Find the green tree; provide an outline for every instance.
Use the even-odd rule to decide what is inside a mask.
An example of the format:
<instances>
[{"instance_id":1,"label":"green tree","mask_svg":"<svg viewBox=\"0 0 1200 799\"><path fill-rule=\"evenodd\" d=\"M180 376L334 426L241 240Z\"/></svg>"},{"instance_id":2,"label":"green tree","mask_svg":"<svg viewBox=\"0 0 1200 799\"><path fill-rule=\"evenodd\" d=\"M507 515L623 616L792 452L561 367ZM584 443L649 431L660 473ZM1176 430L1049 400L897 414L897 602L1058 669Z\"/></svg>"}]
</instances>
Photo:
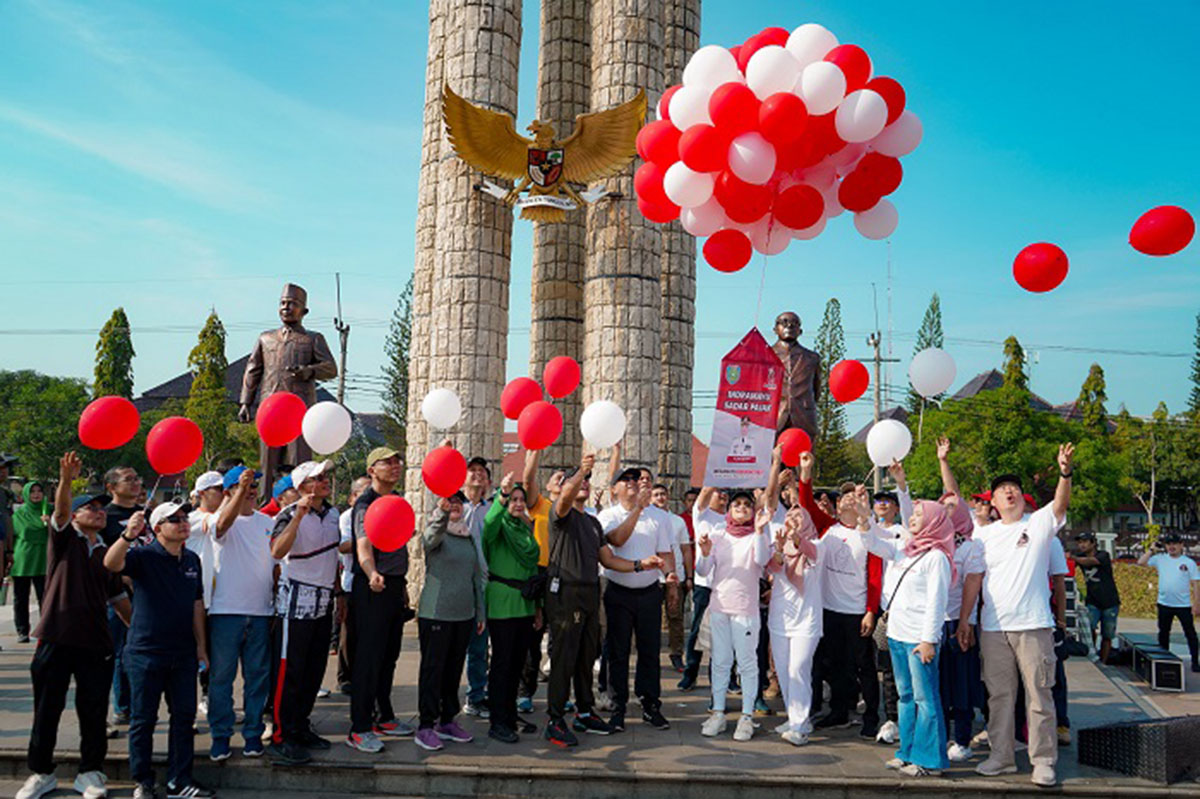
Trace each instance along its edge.
<instances>
[{"instance_id":1,"label":"green tree","mask_svg":"<svg viewBox=\"0 0 1200 799\"><path fill-rule=\"evenodd\" d=\"M1004 385L1014 387L1023 390L1028 390L1028 374L1025 353L1015 336L1010 335L1004 342L1004 366L1003 371Z\"/></svg>"},{"instance_id":2,"label":"green tree","mask_svg":"<svg viewBox=\"0 0 1200 799\"><path fill-rule=\"evenodd\" d=\"M1196 317L1196 330L1194 336L1195 353L1193 358L1190 377L1191 387L1188 408L1190 414L1200 420L1200 312Z\"/></svg>"},{"instance_id":3,"label":"green tree","mask_svg":"<svg viewBox=\"0 0 1200 799\"><path fill-rule=\"evenodd\" d=\"M1169 413L1165 404L1160 402L1149 421L1144 421L1133 417L1124 409L1118 417L1115 437L1123 457L1121 484L1138 502L1146 513L1147 525L1154 525L1154 517L1163 484L1169 480L1176 456L1174 436Z\"/></svg>"},{"instance_id":4,"label":"green tree","mask_svg":"<svg viewBox=\"0 0 1200 799\"><path fill-rule=\"evenodd\" d=\"M1080 413L1083 426L1093 434L1103 436L1108 432L1108 417L1105 405L1107 398L1104 370L1097 364L1093 363L1090 368L1089 373L1082 385L1080 393L1076 403L1076 410Z\"/></svg>"},{"instance_id":5,"label":"green tree","mask_svg":"<svg viewBox=\"0 0 1200 799\"><path fill-rule=\"evenodd\" d=\"M136 355L132 344L130 325L123 308L117 307L100 331L96 347L93 389L93 397L116 395L132 399L133 393L133 378L132 359Z\"/></svg>"},{"instance_id":6,"label":"green tree","mask_svg":"<svg viewBox=\"0 0 1200 799\"><path fill-rule=\"evenodd\" d=\"M401 452L405 452L408 407L409 367L411 336L413 279L411 275L400 296L392 317L390 329L385 344L385 361L383 369L386 380L385 388L381 391L382 409L385 416L383 431L389 445Z\"/></svg>"},{"instance_id":7,"label":"green tree","mask_svg":"<svg viewBox=\"0 0 1200 799\"><path fill-rule=\"evenodd\" d=\"M19 472L22 476L39 479L54 478L58 472L58 460L66 450L78 450L83 458L88 453L80 447L77 434L77 422L80 414L91 398L84 380L49 376L29 370L0 372L0 451L16 455L20 460Z\"/></svg>"},{"instance_id":8,"label":"green tree","mask_svg":"<svg viewBox=\"0 0 1200 799\"><path fill-rule=\"evenodd\" d=\"M932 296L918 331L914 349L914 353L933 347L940 348L944 347L944 335L942 325L939 295L935 292ZM922 407L923 399L917 392L910 387L907 396L907 405L910 413L915 414L919 413ZM945 395L939 395L931 399L937 401Z\"/></svg>"},{"instance_id":9,"label":"green tree","mask_svg":"<svg viewBox=\"0 0 1200 799\"><path fill-rule=\"evenodd\" d=\"M816 461L816 480L824 484L835 482L847 477L850 459L844 407L833 398L829 388L829 375L832 367L845 357L845 345L839 301L832 297L827 303L822 321L817 333L815 347L821 358L821 379L817 394L817 438L813 446L813 454Z\"/></svg>"},{"instance_id":10,"label":"green tree","mask_svg":"<svg viewBox=\"0 0 1200 799\"><path fill-rule=\"evenodd\" d=\"M223 324L215 310L210 313L199 334L197 342L188 355L187 364L192 373L192 381L184 413L199 426L204 436L204 449L201 457L189 472L189 478L205 471L220 459L241 450L239 443L233 438L232 429L236 423L236 410L234 404L227 398L225 381L228 364L225 352L226 334Z\"/></svg>"}]
</instances>

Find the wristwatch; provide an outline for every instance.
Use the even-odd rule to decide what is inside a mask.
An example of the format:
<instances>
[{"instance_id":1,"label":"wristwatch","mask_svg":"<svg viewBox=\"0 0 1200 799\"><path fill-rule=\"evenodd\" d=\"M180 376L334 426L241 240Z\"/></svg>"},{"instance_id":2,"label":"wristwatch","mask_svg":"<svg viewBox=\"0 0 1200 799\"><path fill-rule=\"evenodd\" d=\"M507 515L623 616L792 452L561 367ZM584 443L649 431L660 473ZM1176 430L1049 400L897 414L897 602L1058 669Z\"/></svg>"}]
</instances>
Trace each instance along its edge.
<instances>
[{"instance_id":1,"label":"wristwatch","mask_svg":"<svg viewBox=\"0 0 1200 799\"><path fill-rule=\"evenodd\" d=\"M137 535L131 538L127 535L123 533L121 536L122 539L130 543L135 543L138 539Z\"/></svg>"},{"instance_id":2,"label":"wristwatch","mask_svg":"<svg viewBox=\"0 0 1200 799\"><path fill-rule=\"evenodd\" d=\"M642 565L640 560L634 560L634 572L639 572L643 571Z\"/></svg>"},{"instance_id":3,"label":"wristwatch","mask_svg":"<svg viewBox=\"0 0 1200 799\"><path fill-rule=\"evenodd\" d=\"M1064 479L1071 479L1073 475L1073 469L1068 471L1064 471L1060 470L1060 476Z\"/></svg>"}]
</instances>

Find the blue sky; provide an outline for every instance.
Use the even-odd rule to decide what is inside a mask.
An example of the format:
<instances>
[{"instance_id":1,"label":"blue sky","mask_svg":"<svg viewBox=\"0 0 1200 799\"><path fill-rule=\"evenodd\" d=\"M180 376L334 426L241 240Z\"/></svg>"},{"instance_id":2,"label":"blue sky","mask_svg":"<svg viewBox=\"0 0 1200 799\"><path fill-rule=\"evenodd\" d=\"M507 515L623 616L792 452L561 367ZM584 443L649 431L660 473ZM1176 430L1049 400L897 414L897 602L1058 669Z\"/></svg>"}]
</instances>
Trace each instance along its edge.
<instances>
[{"instance_id":1,"label":"blue sky","mask_svg":"<svg viewBox=\"0 0 1200 799\"><path fill-rule=\"evenodd\" d=\"M292 277L310 290L310 325L333 337L333 272L343 272L343 311L351 323L349 403L362 411L378 406L372 387L395 297L411 272L427 20L423 4L379 1L147 3L8 0L0 8L0 281L6 300L0 323L0 367L89 377L96 331L117 304L125 306L135 330L137 389L143 390L180 372L206 313L214 306L228 326L230 359L248 351L256 332L271 325L279 284ZM1106 370L1110 405L1147 415L1160 399L1179 410L1186 401L1194 316L1200 309L1200 244L1164 260L1137 255L1125 243L1129 227L1144 209L1171 202L1200 212L1200 110L1194 101L1200 54L1194 46L1200 7L1187 1L1104 8L1063 3L960 4L706 1L701 43L736 44L763 27L817 21L870 52L879 73L899 78L926 130L922 146L904 160L905 182L894 197L901 223L889 244L861 239L843 215L814 242L798 242L766 264L761 325L786 308L800 312L810 344L829 296L841 299L850 356L866 356L865 334L874 326L873 283L881 327L888 328L887 269L890 256L894 368L889 384L902 387L914 335L932 291L941 293L948 349L958 362L959 383L1000 362L1000 340L1015 332L1033 356L1033 389L1054 402L1072 399L1093 360ZM698 266L696 390L715 389L720 356L754 323L764 265L758 255L749 268L730 277ZM1072 259L1065 285L1047 295L1026 294L1011 281L1011 259L1023 245L1040 239L1059 243ZM509 376L525 374L528 362L530 225L515 223ZM526 1L520 97L522 128L534 114L538 4ZM696 432L706 440L711 417L711 393L697 398ZM854 428L868 419L869 407L851 407Z\"/></svg>"}]
</instances>

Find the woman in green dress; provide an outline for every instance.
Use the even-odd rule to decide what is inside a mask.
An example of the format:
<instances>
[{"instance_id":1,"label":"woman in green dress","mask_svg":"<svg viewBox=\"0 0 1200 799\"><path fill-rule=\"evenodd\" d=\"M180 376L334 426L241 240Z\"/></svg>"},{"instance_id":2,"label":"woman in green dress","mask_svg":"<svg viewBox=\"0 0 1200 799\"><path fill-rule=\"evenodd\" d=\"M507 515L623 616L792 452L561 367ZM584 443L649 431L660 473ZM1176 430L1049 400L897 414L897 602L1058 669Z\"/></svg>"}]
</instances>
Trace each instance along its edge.
<instances>
[{"instance_id":1,"label":"woman in green dress","mask_svg":"<svg viewBox=\"0 0 1200 799\"><path fill-rule=\"evenodd\" d=\"M41 483L29 482L23 488L23 503L13 513L13 526L14 530L12 576L14 595L14 619L20 644L29 642L30 629L29 604L31 586L36 593L40 611L43 592L47 558L48 521L51 513L51 507Z\"/></svg>"}]
</instances>

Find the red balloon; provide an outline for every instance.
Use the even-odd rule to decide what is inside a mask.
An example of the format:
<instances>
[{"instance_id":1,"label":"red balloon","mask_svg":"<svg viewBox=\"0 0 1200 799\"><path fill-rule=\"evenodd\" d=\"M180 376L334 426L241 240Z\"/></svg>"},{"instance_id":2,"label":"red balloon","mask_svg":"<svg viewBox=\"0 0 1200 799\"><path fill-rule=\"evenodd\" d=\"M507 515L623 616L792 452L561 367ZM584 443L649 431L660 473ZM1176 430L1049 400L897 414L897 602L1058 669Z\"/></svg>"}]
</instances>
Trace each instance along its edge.
<instances>
[{"instance_id":1,"label":"red balloon","mask_svg":"<svg viewBox=\"0 0 1200 799\"><path fill-rule=\"evenodd\" d=\"M172 416L164 419L153 426L149 432L146 441L146 452L152 468L160 475L171 475L183 472L192 466L203 452L204 440L202 432L196 423L184 417Z\"/></svg>"},{"instance_id":2,"label":"red balloon","mask_svg":"<svg viewBox=\"0 0 1200 799\"><path fill-rule=\"evenodd\" d=\"M1051 243L1041 242L1028 245L1020 251L1014 260L1013 267L1013 274L1017 283L1028 291L1038 293L1050 291L1062 283L1068 272L1068 258L1062 249Z\"/></svg>"},{"instance_id":3,"label":"red balloon","mask_svg":"<svg viewBox=\"0 0 1200 799\"><path fill-rule=\"evenodd\" d=\"M728 166L728 156L729 138L721 134L714 126L701 123L690 127L683 133L678 142L678 154L685 165L696 172L711 172L723 170Z\"/></svg>"},{"instance_id":4,"label":"red balloon","mask_svg":"<svg viewBox=\"0 0 1200 799\"><path fill-rule=\"evenodd\" d=\"M129 442L137 433L140 423L140 417L136 408L130 400L119 396L104 396L94 400L85 407L78 421L78 432L80 441L83 445L92 449L105 450L118 448Z\"/></svg>"},{"instance_id":5,"label":"red balloon","mask_svg":"<svg viewBox=\"0 0 1200 799\"><path fill-rule=\"evenodd\" d=\"M790 428L783 431L778 438L777 444L782 447L781 458L783 465L791 468L798 465L800 456L803 452L810 451L812 446L811 439L807 432L799 428Z\"/></svg>"},{"instance_id":6,"label":"red balloon","mask_svg":"<svg viewBox=\"0 0 1200 799\"><path fill-rule=\"evenodd\" d=\"M738 62L739 69L744 73L747 65L753 54L763 47L770 45L784 46L789 38L789 33L786 29L779 27L769 27L750 37L740 46L735 56Z\"/></svg>"},{"instance_id":7,"label":"red balloon","mask_svg":"<svg viewBox=\"0 0 1200 799\"><path fill-rule=\"evenodd\" d=\"M906 94L900 83L891 77L882 76L873 78L866 83L865 88L875 91L884 99L888 109L886 124L890 124L896 120L904 110L906 102Z\"/></svg>"},{"instance_id":8,"label":"red balloon","mask_svg":"<svg viewBox=\"0 0 1200 799\"><path fill-rule=\"evenodd\" d=\"M543 374L543 382L549 395L555 399L565 397L573 392L579 385L581 380L581 368L577 361L567 356L558 356L547 362Z\"/></svg>"},{"instance_id":9,"label":"red balloon","mask_svg":"<svg viewBox=\"0 0 1200 799\"><path fill-rule=\"evenodd\" d=\"M876 152L868 152L860 161L854 171L865 175L876 192L881 196L887 195L895 191L899 186L902 180L903 170L899 159L883 155Z\"/></svg>"},{"instance_id":10,"label":"red balloon","mask_svg":"<svg viewBox=\"0 0 1200 799\"><path fill-rule=\"evenodd\" d=\"M665 205L649 202L640 197L636 200L638 209L647 220L659 224L666 224L678 219L681 209L668 201Z\"/></svg>"},{"instance_id":11,"label":"red balloon","mask_svg":"<svg viewBox=\"0 0 1200 799\"><path fill-rule=\"evenodd\" d=\"M432 493L441 497L449 497L464 485L467 474L467 465L465 457L451 446L441 446L428 453L422 464L422 477L425 484Z\"/></svg>"},{"instance_id":12,"label":"red balloon","mask_svg":"<svg viewBox=\"0 0 1200 799\"><path fill-rule=\"evenodd\" d=\"M824 198L818 190L811 186L802 184L793 186L780 193L773 203L773 215L782 225L795 230L802 230L816 224L820 221L824 213Z\"/></svg>"},{"instance_id":13,"label":"red balloon","mask_svg":"<svg viewBox=\"0 0 1200 799\"><path fill-rule=\"evenodd\" d=\"M742 45L736 45L728 49L737 62L740 58L740 52L742 48Z\"/></svg>"},{"instance_id":14,"label":"red balloon","mask_svg":"<svg viewBox=\"0 0 1200 799\"><path fill-rule=\"evenodd\" d=\"M758 123L762 135L773 144L784 146L789 145L799 140L803 135L807 126L808 114L807 108L803 100L790 92L780 92L767 97L762 103L759 110Z\"/></svg>"},{"instance_id":15,"label":"red balloon","mask_svg":"<svg viewBox=\"0 0 1200 799\"><path fill-rule=\"evenodd\" d=\"M846 403L856 400L866 392L870 381L868 370L862 363L856 360L843 360L838 363L830 370L829 381L830 394L839 402Z\"/></svg>"},{"instance_id":16,"label":"red balloon","mask_svg":"<svg viewBox=\"0 0 1200 799\"><path fill-rule=\"evenodd\" d=\"M760 102L749 87L742 83L730 82L720 86L714 91L709 100L709 114L715 126L730 139L754 128L758 120Z\"/></svg>"},{"instance_id":17,"label":"red balloon","mask_svg":"<svg viewBox=\"0 0 1200 799\"><path fill-rule=\"evenodd\" d=\"M664 170L679 159L678 146L681 133L670 121L660 120L645 125L638 133L636 139L637 152L644 161L658 163Z\"/></svg>"},{"instance_id":18,"label":"red balloon","mask_svg":"<svg viewBox=\"0 0 1200 799\"><path fill-rule=\"evenodd\" d=\"M814 147L818 149L823 157L844 147L846 143L837 135L835 121L835 111L822 115L809 117L807 127L806 141L811 139Z\"/></svg>"},{"instance_id":19,"label":"red balloon","mask_svg":"<svg viewBox=\"0 0 1200 799\"><path fill-rule=\"evenodd\" d=\"M1185 248L1191 241L1195 232L1195 223L1191 215L1182 207L1165 205L1157 207L1148 211L1139 218L1130 231L1129 242L1134 249L1144 254L1156 256L1164 256L1174 254Z\"/></svg>"},{"instance_id":20,"label":"red balloon","mask_svg":"<svg viewBox=\"0 0 1200 799\"><path fill-rule=\"evenodd\" d=\"M670 101L674 94L682 88L682 84L676 84L666 89L660 99L658 106L660 111L659 116L660 120L670 121L669 110Z\"/></svg>"},{"instance_id":21,"label":"red balloon","mask_svg":"<svg viewBox=\"0 0 1200 799\"><path fill-rule=\"evenodd\" d=\"M663 179L666 169L653 161L648 161L637 168L634 177L634 186L637 197L655 206L667 206L672 205L663 188Z\"/></svg>"},{"instance_id":22,"label":"red balloon","mask_svg":"<svg viewBox=\"0 0 1200 799\"><path fill-rule=\"evenodd\" d=\"M528 377L517 377L510 381L502 391L500 402L502 412L506 419L516 420L523 409L533 402L542 400L542 390L536 381Z\"/></svg>"},{"instance_id":23,"label":"red balloon","mask_svg":"<svg viewBox=\"0 0 1200 799\"><path fill-rule=\"evenodd\" d=\"M278 447L285 446L299 437L302 431L302 423L307 407L303 399L294 393L280 391L272 394L262 401L257 409L255 421L261 440L270 447Z\"/></svg>"},{"instance_id":24,"label":"red balloon","mask_svg":"<svg viewBox=\"0 0 1200 799\"><path fill-rule=\"evenodd\" d=\"M749 184L739 179L732 172L727 170L719 175L714 186L714 195L732 221L743 224L753 223L762 217L770 208L772 196L770 188L766 185Z\"/></svg>"},{"instance_id":25,"label":"red balloon","mask_svg":"<svg viewBox=\"0 0 1200 799\"><path fill-rule=\"evenodd\" d=\"M739 230L729 229L723 229L715 233L707 239L703 247L703 253L706 261L714 268L722 272L734 272L743 268L750 260L752 253L752 246L748 237Z\"/></svg>"},{"instance_id":26,"label":"red balloon","mask_svg":"<svg viewBox=\"0 0 1200 799\"><path fill-rule=\"evenodd\" d=\"M847 85L846 92L848 94L864 87L870 78L872 68L870 59L866 52L859 46L851 44L843 44L834 48L825 56L824 60L833 63L841 68L846 78Z\"/></svg>"},{"instance_id":27,"label":"red balloon","mask_svg":"<svg viewBox=\"0 0 1200 799\"><path fill-rule=\"evenodd\" d=\"M563 421L561 413L558 408L548 402L538 401L527 406L518 419L518 438L526 450L542 450L552 445L559 437L563 428Z\"/></svg>"},{"instance_id":28,"label":"red balloon","mask_svg":"<svg viewBox=\"0 0 1200 799\"><path fill-rule=\"evenodd\" d=\"M878 202L881 195L877 192L868 176L856 170L843 178L838 190L838 201L847 210L855 212L865 211L875 206Z\"/></svg>"},{"instance_id":29,"label":"red balloon","mask_svg":"<svg viewBox=\"0 0 1200 799\"><path fill-rule=\"evenodd\" d=\"M415 527L415 514L410 504L402 497L393 494L380 497L370 504L363 518L363 524L367 537L375 548L385 552L394 552L405 546L412 537Z\"/></svg>"}]
</instances>

